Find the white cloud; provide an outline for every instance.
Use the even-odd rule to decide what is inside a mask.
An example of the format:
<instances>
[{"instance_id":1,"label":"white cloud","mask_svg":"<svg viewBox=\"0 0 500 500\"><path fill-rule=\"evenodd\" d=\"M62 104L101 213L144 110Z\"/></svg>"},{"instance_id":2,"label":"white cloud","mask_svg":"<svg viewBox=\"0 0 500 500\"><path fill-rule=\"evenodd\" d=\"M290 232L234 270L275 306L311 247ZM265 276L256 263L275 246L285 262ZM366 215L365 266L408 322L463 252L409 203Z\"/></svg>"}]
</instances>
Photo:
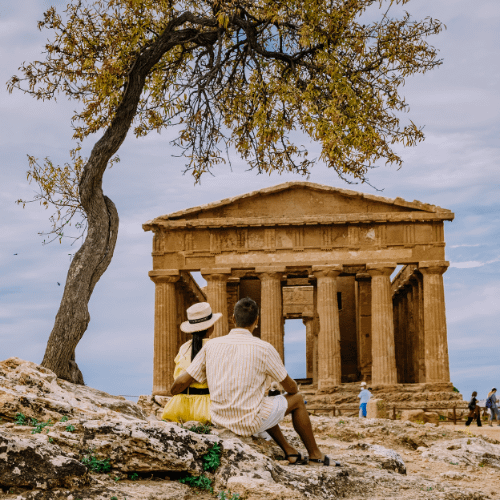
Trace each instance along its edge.
<instances>
[{"instance_id":1,"label":"white cloud","mask_svg":"<svg viewBox=\"0 0 500 500\"><path fill-rule=\"evenodd\" d=\"M494 263L499 262L500 258L496 258L491 260L483 262L479 261L475 261L455 262L450 262L450 267L453 267L462 269L466 269L480 267Z\"/></svg>"}]
</instances>

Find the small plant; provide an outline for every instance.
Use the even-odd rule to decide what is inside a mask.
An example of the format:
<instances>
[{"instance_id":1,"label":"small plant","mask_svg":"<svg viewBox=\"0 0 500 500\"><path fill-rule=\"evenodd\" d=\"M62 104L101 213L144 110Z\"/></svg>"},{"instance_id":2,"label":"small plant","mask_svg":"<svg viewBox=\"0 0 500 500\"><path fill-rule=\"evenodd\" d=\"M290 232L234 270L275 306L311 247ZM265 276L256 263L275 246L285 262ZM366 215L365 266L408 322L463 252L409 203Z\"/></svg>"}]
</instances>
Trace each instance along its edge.
<instances>
[{"instance_id":1,"label":"small plant","mask_svg":"<svg viewBox=\"0 0 500 500\"><path fill-rule=\"evenodd\" d=\"M115 496L112 496L110 500L117 500L119 499Z\"/></svg>"},{"instance_id":2,"label":"small plant","mask_svg":"<svg viewBox=\"0 0 500 500\"><path fill-rule=\"evenodd\" d=\"M49 437L49 443L53 443L54 442L53 438Z\"/></svg>"},{"instance_id":3,"label":"small plant","mask_svg":"<svg viewBox=\"0 0 500 500\"><path fill-rule=\"evenodd\" d=\"M114 481L117 482L121 480L121 477L117 476L115 478L114 476Z\"/></svg>"},{"instance_id":4,"label":"small plant","mask_svg":"<svg viewBox=\"0 0 500 500\"><path fill-rule=\"evenodd\" d=\"M66 426L65 430L69 432L73 432L75 429L75 427L74 426L70 424L71 425Z\"/></svg>"},{"instance_id":5,"label":"small plant","mask_svg":"<svg viewBox=\"0 0 500 500\"><path fill-rule=\"evenodd\" d=\"M132 473L129 477L129 479L133 481L137 480L139 476L138 473Z\"/></svg>"},{"instance_id":6,"label":"small plant","mask_svg":"<svg viewBox=\"0 0 500 500\"><path fill-rule=\"evenodd\" d=\"M84 457L80 462L88 468L91 471L99 473L106 473L110 471L111 467L109 459L98 459L90 450L89 454Z\"/></svg>"},{"instance_id":7,"label":"small plant","mask_svg":"<svg viewBox=\"0 0 500 500\"><path fill-rule=\"evenodd\" d=\"M341 420L340 420L336 423L339 425L345 424L345 421Z\"/></svg>"},{"instance_id":8,"label":"small plant","mask_svg":"<svg viewBox=\"0 0 500 500\"><path fill-rule=\"evenodd\" d=\"M422 420L415 420L415 423L422 425L424 424L424 421Z\"/></svg>"},{"instance_id":9,"label":"small plant","mask_svg":"<svg viewBox=\"0 0 500 500\"><path fill-rule=\"evenodd\" d=\"M215 443L209 451L202 457L204 470L213 472L219 467L220 463L220 458L222 451L219 443Z\"/></svg>"},{"instance_id":10,"label":"small plant","mask_svg":"<svg viewBox=\"0 0 500 500\"><path fill-rule=\"evenodd\" d=\"M460 391L455 387L453 387L453 392L455 392L459 393Z\"/></svg>"},{"instance_id":11,"label":"small plant","mask_svg":"<svg viewBox=\"0 0 500 500\"><path fill-rule=\"evenodd\" d=\"M484 467L486 465L485 462L481 461L478 465L480 467Z\"/></svg>"},{"instance_id":12,"label":"small plant","mask_svg":"<svg viewBox=\"0 0 500 500\"><path fill-rule=\"evenodd\" d=\"M192 432L194 432L200 434L210 434L211 432L211 426L208 424L201 424L196 426L194 425L186 429Z\"/></svg>"},{"instance_id":13,"label":"small plant","mask_svg":"<svg viewBox=\"0 0 500 500\"><path fill-rule=\"evenodd\" d=\"M18 413L16 414L15 423L16 425L20 425L25 426L23 425L28 425L27 418L24 414L20 413Z\"/></svg>"},{"instance_id":14,"label":"small plant","mask_svg":"<svg viewBox=\"0 0 500 500\"><path fill-rule=\"evenodd\" d=\"M202 490L207 490L213 493L213 489L211 485L212 481L207 477L202 475L200 476L190 476L180 479L179 482L185 484L189 485L189 486L198 488Z\"/></svg>"},{"instance_id":15,"label":"small plant","mask_svg":"<svg viewBox=\"0 0 500 500\"><path fill-rule=\"evenodd\" d=\"M226 491L220 491L217 495L217 499L220 500L240 500L240 494L236 493L232 494L230 490Z\"/></svg>"},{"instance_id":16,"label":"small plant","mask_svg":"<svg viewBox=\"0 0 500 500\"><path fill-rule=\"evenodd\" d=\"M467 441L467 445L470 445L471 444L471 440L469 438Z\"/></svg>"},{"instance_id":17,"label":"small plant","mask_svg":"<svg viewBox=\"0 0 500 500\"><path fill-rule=\"evenodd\" d=\"M441 415L440 413L439 417L439 421L446 421L447 419L445 415Z\"/></svg>"},{"instance_id":18,"label":"small plant","mask_svg":"<svg viewBox=\"0 0 500 500\"><path fill-rule=\"evenodd\" d=\"M450 462L451 465L460 465L458 463Z\"/></svg>"},{"instance_id":19,"label":"small plant","mask_svg":"<svg viewBox=\"0 0 500 500\"><path fill-rule=\"evenodd\" d=\"M31 434L34 434L41 433L44 428L48 426L52 426L53 425L50 419L49 418L48 422L39 422L35 419L32 419L33 425L35 427L32 431Z\"/></svg>"},{"instance_id":20,"label":"small plant","mask_svg":"<svg viewBox=\"0 0 500 500\"><path fill-rule=\"evenodd\" d=\"M69 420L69 418L67 416L63 416L60 420L60 422L65 422Z\"/></svg>"}]
</instances>

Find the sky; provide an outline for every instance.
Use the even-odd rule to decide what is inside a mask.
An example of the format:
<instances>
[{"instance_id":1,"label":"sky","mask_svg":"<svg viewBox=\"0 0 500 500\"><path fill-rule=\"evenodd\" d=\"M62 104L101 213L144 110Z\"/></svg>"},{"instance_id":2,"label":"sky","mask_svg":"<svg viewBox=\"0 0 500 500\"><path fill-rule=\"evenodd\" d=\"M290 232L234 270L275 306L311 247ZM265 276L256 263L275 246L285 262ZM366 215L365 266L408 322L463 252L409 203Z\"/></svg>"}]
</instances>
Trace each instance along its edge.
<instances>
[{"instance_id":1,"label":"sky","mask_svg":"<svg viewBox=\"0 0 500 500\"><path fill-rule=\"evenodd\" d=\"M493 386L500 387L500 248L499 156L500 140L500 2L496 0L473 2L466 0L412 0L404 7L417 19L432 17L444 22L448 29L428 40L439 49L444 64L428 73L408 78L402 92L411 108L406 117L425 129L426 140L411 148L399 148L404 162L402 168L382 166L370 173L370 181L380 192L367 185L348 186L322 164L315 166L308 181L394 198L414 199L452 209L456 220L445 223L446 255L451 264L444 276L451 380L467 399L475 389L482 398ZM257 175L233 154L233 167L220 167L196 186L191 176L183 174L184 164L168 141L168 134L154 134L138 140L131 133L118 152L121 161L104 175L104 191L116 204L120 217L120 230L113 260L95 289L89 305L91 322L75 353L87 385L112 393L133 396L152 393L154 286L147 274L151 267L152 233L142 231L143 222L164 214L293 180L305 180L297 175ZM23 208L14 203L18 198L31 199L36 187L27 183L27 153L41 159L47 156L60 165L69 160L68 151L72 148L70 120L75 104L61 99L57 102L40 102L18 91L8 95L5 84L23 62L40 59L47 33L36 29L46 7L64 5L59 1L25 0L0 3L0 290L0 360L13 356L40 363L58 309L71 257L77 249L68 242L43 245L39 232L48 229L51 212L34 203ZM304 327L301 321L286 322L286 367L292 376L304 377ZM302 138L313 156L319 152L318 145ZM84 141L84 154L89 152L95 138Z\"/></svg>"}]
</instances>

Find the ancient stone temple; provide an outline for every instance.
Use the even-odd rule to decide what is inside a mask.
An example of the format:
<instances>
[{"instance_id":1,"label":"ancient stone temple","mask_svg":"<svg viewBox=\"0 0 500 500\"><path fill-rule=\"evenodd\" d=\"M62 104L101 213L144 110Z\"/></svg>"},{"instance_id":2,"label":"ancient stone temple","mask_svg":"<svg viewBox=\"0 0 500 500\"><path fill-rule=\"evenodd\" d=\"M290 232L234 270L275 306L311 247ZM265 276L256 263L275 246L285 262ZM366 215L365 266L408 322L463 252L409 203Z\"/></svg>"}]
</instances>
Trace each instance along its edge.
<instances>
[{"instance_id":1,"label":"ancient stone temple","mask_svg":"<svg viewBox=\"0 0 500 500\"><path fill-rule=\"evenodd\" d=\"M390 199L307 182L289 182L236 197L158 217L145 223L143 229L153 231L153 270L148 274L155 284L155 338L153 395L167 395L172 382L173 360L181 343L187 340L178 328L190 303L207 299L214 312L223 312L223 319L216 324L215 336L225 335L233 325L232 310L238 298L251 296L260 306L260 328L253 333L272 344L284 357L284 323L286 319L301 318L305 325L307 374L321 392L328 393L342 383L366 380L372 385L424 383L429 384L450 383L443 278L448 265L445 259L444 222L453 220L454 214L448 210L416 201L408 202L400 198ZM207 282L206 293L198 287L189 273L199 270ZM391 283L391 277L399 264L402 268Z\"/></svg>"}]
</instances>

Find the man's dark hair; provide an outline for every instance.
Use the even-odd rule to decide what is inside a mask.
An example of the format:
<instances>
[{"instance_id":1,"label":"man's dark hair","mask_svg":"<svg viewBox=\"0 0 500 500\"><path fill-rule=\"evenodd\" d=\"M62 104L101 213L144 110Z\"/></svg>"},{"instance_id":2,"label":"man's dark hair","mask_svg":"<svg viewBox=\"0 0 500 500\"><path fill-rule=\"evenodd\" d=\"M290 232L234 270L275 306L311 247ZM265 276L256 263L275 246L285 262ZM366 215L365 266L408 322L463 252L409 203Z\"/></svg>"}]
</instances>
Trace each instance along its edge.
<instances>
[{"instance_id":1,"label":"man's dark hair","mask_svg":"<svg viewBox=\"0 0 500 500\"><path fill-rule=\"evenodd\" d=\"M236 304L234 310L234 314L236 326L243 328L251 326L255 321L259 314L259 308L257 304L253 299L247 297L239 300Z\"/></svg>"}]
</instances>

